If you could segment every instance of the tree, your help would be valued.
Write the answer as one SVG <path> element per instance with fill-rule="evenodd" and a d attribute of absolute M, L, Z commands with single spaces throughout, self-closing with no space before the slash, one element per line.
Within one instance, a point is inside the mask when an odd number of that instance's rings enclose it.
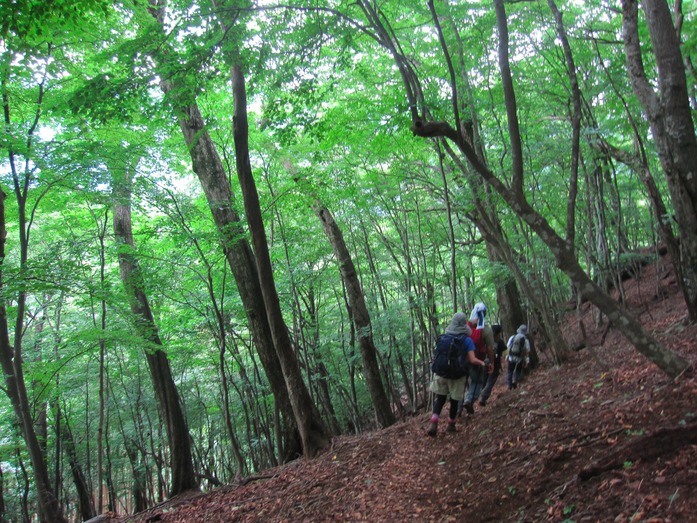
<path fill-rule="evenodd" d="M 377 355 L 377 349 L 374 344 L 370 316 L 351 255 L 347 248 L 342 232 L 331 213 L 320 201 L 316 200 L 313 208 L 323 227 L 326 235 L 331 244 L 341 272 L 342 278 L 346 287 L 351 314 L 357 330 L 364 372 L 379 425 L 384 428 L 391 425 L 396 421 L 380 377 Z"/>
<path fill-rule="evenodd" d="M 574 253 L 572 246 L 554 230 L 546 219 L 529 204 L 523 191 L 524 167 L 516 102 L 508 55 L 508 31 L 505 8 L 502 0 L 495 0 L 499 41 L 498 55 L 507 116 L 512 162 L 512 181 L 508 186 L 488 168 L 469 141 L 458 116 L 457 105 L 453 104 L 455 127 L 445 120 L 433 120 L 423 98 L 419 78 L 415 70 L 380 23 L 377 15 L 371 15 L 369 21 L 377 31 L 382 31 L 383 38 L 381 42 L 391 53 L 404 82 L 412 119 L 412 132 L 416 135 L 425 138 L 441 137 L 450 140 L 484 181 L 490 185 L 508 204 L 513 211 L 525 222 L 552 251 L 557 265 L 590 301 L 594 303 L 631 342 L 638 350 L 670 376 L 677 376 L 690 366 L 684 358 L 664 348 L 642 328 L 641 324 L 620 306 L 584 271 Z M 446 61 L 452 69 L 452 65 L 446 53 Z M 368 13 L 373 8 L 363 5 Z"/>
<path fill-rule="evenodd" d="M 162 349 L 162 345 L 146 293 L 145 278 L 141 271 L 134 249 L 130 203 L 131 195 L 131 173 L 139 156 L 137 154 L 125 161 L 121 167 L 116 166 L 112 168 L 113 184 L 113 223 L 115 238 L 118 245 L 118 254 L 121 277 L 129 298 L 134 323 L 138 334 L 145 344 L 145 353 L 161 415 L 165 424 L 170 450 L 172 477 L 169 492 L 170 497 L 198 487 L 194 469 L 189 432 L 178 391 L 175 385 L 167 355 Z"/>
<path fill-rule="evenodd" d="M 235 110 L 234 119 L 234 134 L 237 172 L 243 194 L 247 218 L 254 246 L 262 293 L 274 343 L 286 383 L 290 399 L 303 443 L 303 452 L 308 457 L 313 457 L 329 443 L 327 431 L 303 381 L 297 359 L 292 349 L 288 332 L 283 317 L 274 283 L 273 274 L 258 196 L 252 173 L 249 157 L 246 89 L 241 67 L 233 64 L 231 76 Z"/>
<path fill-rule="evenodd" d="M 251 329 L 261 358 L 277 399 L 281 405 L 289 431 L 286 436 L 285 460 L 296 456 L 298 451 L 294 434 L 297 430 L 303 445 L 303 452 L 313 455 L 325 440 L 324 430 L 314 416 L 304 411 L 305 399 L 304 385 L 292 370 L 297 363 L 293 363 L 289 346 L 277 347 L 276 342 L 283 343 L 282 326 L 269 323 L 267 307 L 274 307 L 267 303 L 254 255 L 244 237 L 239 218 L 232 206 L 232 192 L 214 143 L 203 129 L 203 118 L 195 103 L 184 103 L 177 98 L 186 98 L 185 84 L 176 84 L 175 79 L 162 79 L 162 88 L 182 116 L 178 121 L 191 155 L 194 170 L 198 175 L 209 202 L 214 219 L 222 236 L 224 249 L 237 283 L 240 294 L 245 303 Z M 152 14 L 159 25 L 163 24 L 165 11 L 163 6 L 152 0 Z M 293 379 L 294 391 L 288 390 L 287 379 Z M 283 321 L 275 317 L 274 321 Z"/>
<path fill-rule="evenodd" d="M 634 92 L 642 105 L 650 124 L 654 142 L 668 185 L 672 199 L 675 217 L 680 234 L 680 260 L 673 263 L 679 263 L 682 277 L 681 285 L 691 321 L 697 321 L 697 175 L 697 139 L 691 113 L 684 65 L 678 35 L 672 20 L 667 2 L 660 0 L 646 0 L 642 2 L 652 44 L 658 75 L 658 93 L 655 92 L 645 72 L 640 44 L 638 24 L 638 4 L 636 0 L 622 0 L 623 31 L 627 60 L 627 65 Z"/>
<path fill-rule="evenodd" d="M 46 461 L 33 426 L 30 404 L 27 392 L 22 364 L 21 328 L 16 333 L 14 346 L 10 341 L 6 301 L 3 297 L 0 301 L 0 362 L 3 371 L 7 394 L 12 404 L 16 419 L 30 455 L 38 499 L 40 516 L 45 523 L 63 523 L 67 521 L 64 517 L 49 478 Z M 7 235 L 5 216 L 5 202 L 6 194 L 0 190 L 0 291 L 0 295 L 4 296 L 6 291 L 2 271 L 6 257 L 5 247 Z M 23 298 L 20 294 L 19 304 L 23 304 Z"/>

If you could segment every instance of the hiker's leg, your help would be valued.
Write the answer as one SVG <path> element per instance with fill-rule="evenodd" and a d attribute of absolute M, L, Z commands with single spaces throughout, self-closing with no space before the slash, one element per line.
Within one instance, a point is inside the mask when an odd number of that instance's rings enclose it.
<path fill-rule="evenodd" d="M 449 421 L 450 423 L 454 423 L 458 413 L 458 401 L 452 399 L 450 400 Z"/>
<path fill-rule="evenodd" d="M 475 393 L 479 394 L 480 382 L 480 367 L 472 365 L 470 368 L 470 385 L 465 396 L 465 404 L 471 404 L 473 400 Z"/>
<path fill-rule="evenodd" d="M 493 374 L 488 376 L 488 378 L 484 387 L 481 392 L 480 397 L 480 403 L 485 403 L 489 397 L 491 393 L 493 386 Z"/>
<path fill-rule="evenodd" d="M 471 400 L 473 402 L 477 401 L 481 394 L 481 392 L 488 378 L 488 367 L 481 367 L 477 369 L 478 371 L 478 378 L 476 381 Z"/>
<path fill-rule="evenodd" d="M 434 393 L 434 400 L 432 413 L 430 422 L 429 427 L 427 431 L 427 436 L 435 437 L 437 433 L 438 422 L 439 420 L 440 414 L 445 403 L 447 395 L 443 394 Z"/>
<path fill-rule="evenodd" d="M 437 420 L 439 416 L 446 401 L 447 395 L 435 394 L 434 403 L 433 405 L 432 416 L 435 416 L 436 420 Z"/>
<path fill-rule="evenodd" d="M 517 388 L 517 384 L 519 383 L 522 366 L 520 362 L 516 362 L 514 366 L 512 384 L 512 388 Z"/>
<path fill-rule="evenodd" d="M 480 398 L 480 403 L 485 404 L 491 394 L 500 372 L 501 369 L 495 368 L 493 373 L 488 376 L 485 386 L 481 393 Z"/>

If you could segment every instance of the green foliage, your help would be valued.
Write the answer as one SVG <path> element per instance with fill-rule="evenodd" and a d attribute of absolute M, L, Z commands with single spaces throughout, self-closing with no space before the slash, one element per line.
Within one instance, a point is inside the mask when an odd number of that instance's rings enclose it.
<path fill-rule="evenodd" d="M 121 282 L 111 222 L 113 177 L 132 180 L 134 254 L 145 277 L 145 289 L 184 404 L 202 466 L 227 482 L 237 473 L 226 419 L 222 378 L 227 379 L 230 425 L 249 471 L 273 463 L 278 454 L 274 398 L 255 351 L 247 317 L 178 124 L 181 109 L 196 102 L 208 132 L 217 145 L 225 175 L 231 180 L 236 208 L 244 216 L 235 174 L 230 66 L 241 65 L 248 84 L 251 156 L 279 295 L 304 376 L 317 399 L 324 385 L 341 430 L 371 429 L 372 409 L 339 267 L 312 206 L 317 199 L 332 212 L 349 247 L 371 317 L 372 334 L 385 375 L 399 396 L 425 388 L 431 336 L 452 315 L 451 251 L 455 252 L 456 289 L 463 308 L 483 299 L 496 315 L 496 291 L 515 277 L 510 265 L 493 261 L 471 218 L 479 218 L 475 195 L 497 217 L 523 277 L 537 295 L 555 303 L 568 299 L 569 281 L 557 271 L 555 257 L 490 187 L 471 188 L 478 175 L 452 161 L 442 146 L 412 135 L 410 108 L 393 57 L 377 44 L 356 4 L 298 2 L 295 9 L 250 9 L 250 2 L 169 2 L 164 27 L 157 24 L 145 4 L 22 0 L 0 4 L 0 28 L 5 45 L 0 71 L 9 118 L 0 133 L 0 145 L 15 155 L 14 173 L 6 155 L 0 161 L 0 175 L 6 199 L 8 237 L 2 289 L 11 326 L 19 322 L 33 402 L 61 405 L 79 441 L 79 462 L 95 466 L 100 360 L 105 359 L 105 416 L 109 426 L 109 455 L 120 495 L 130 490 L 133 470 L 143 471 L 154 485 L 167 450 L 144 356 L 148 346 L 134 333 L 133 316 Z M 628 114 L 643 137 L 648 133 L 627 81 L 618 19 L 599 4 L 565 6 L 564 20 L 570 33 L 584 99 L 576 245 L 580 260 L 595 271 L 603 268 L 596 244 L 605 239 L 612 262 L 621 266 L 655 261 L 654 256 L 629 254 L 654 242 L 656 225 L 638 172 L 597 151 L 600 137 L 632 154 L 635 141 Z M 571 129 L 568 71 L 550 14 L 544 4 L 509 3 L 511 57 L 524 148 L 525 196 L 558 233 L 565 234 L 569 186 Z M 444 35 L 452 53 L 463 119 L 477 118 L 486 163 L 508 184 L 511 158 L 497 57 L 495 17 L 490 4 L 460 3 L 441 5 Z M 425 4 L 383 1 L 382 13 L 419 79 L 426 112 L 448 122 L 452 109 L 450 77 Z M 0 407 L 3 431 L 0 461 L 16 463 L 19 443 L 9 402 L 3 397 Z M 19 250 L 22 227 L 14 185 L 26 183 L 30 228 L 26 261 Z M 26 316 L 18 318 L 17 298 L 27 293 Z M 650 141 L 646 143 L 650 169 L 658 166 Z M 694 37 L 685 33 L 685 50 L 694 50 Z M 176 86 L 165 96 L 160 88 L 162 81 Z M 449 228 L 446 202 L 452 211 L 453 237 Z M 135 449 L 136 462 L 130 462 L 125 451 Z"/>

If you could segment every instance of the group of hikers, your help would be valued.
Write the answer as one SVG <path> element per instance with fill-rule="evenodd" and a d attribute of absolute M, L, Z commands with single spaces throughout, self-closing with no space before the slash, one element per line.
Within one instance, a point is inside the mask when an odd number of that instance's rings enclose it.
<path fill-rule="evenodd" d="M 502 369 L 502 360 L 506 351 L 508 389 L 515 389 L 520 382 L 523 370 L 529 365 L 530 345 L 527 335 L 527 326 L 523 324 L 518 328 L 517 332 L 504 343 L 501 324 L 490 325 L 486 320 L 487 307 L 481 302 L 475 305 L 469 317 L 464 313 L 455 313 L 444 334 L 438 337 L 433 361 L 431 365 L 433 376 L 429 389 L 434 395 L 432 414 L 427 434 L 436 437 L 441 412 L 448 398 L 450 399 L 449 415 L 445 432 L 455 432 L 456 419 L 461 415 L 463 409 L 470 415 L 474 414 L 474 405 L 477 401 L 481 407 L 487 404 Z"/>

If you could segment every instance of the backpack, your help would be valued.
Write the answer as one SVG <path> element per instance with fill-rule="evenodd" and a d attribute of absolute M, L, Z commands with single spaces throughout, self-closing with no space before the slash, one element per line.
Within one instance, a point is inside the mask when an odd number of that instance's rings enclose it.
<path fill-rule="evenodd" d="M 443 334 L 436 339 L 435 353 L 431 368 L 432 372 L 437 375 L 447 379 L 457 379 L 468 375 L 468 368 L 465 344 L 462 338 L 449 334 Z"/>
<path fill-rule="evenodd" d="M 525 344 L 526 337 L 521 334 L 516 334 L 513 340 L 509 349 L 509 356 L 518 360 L 522 358 Z"/>
<path fill-rule="evenodd" d="M 486 345 L 483 334 L 485 329 L 479 328 L 474 327 L 472 330 L 471 338 L 476 348 L 475 353 L 478 359 L 483 360 L 487 357 L 487 352 Z"/>

